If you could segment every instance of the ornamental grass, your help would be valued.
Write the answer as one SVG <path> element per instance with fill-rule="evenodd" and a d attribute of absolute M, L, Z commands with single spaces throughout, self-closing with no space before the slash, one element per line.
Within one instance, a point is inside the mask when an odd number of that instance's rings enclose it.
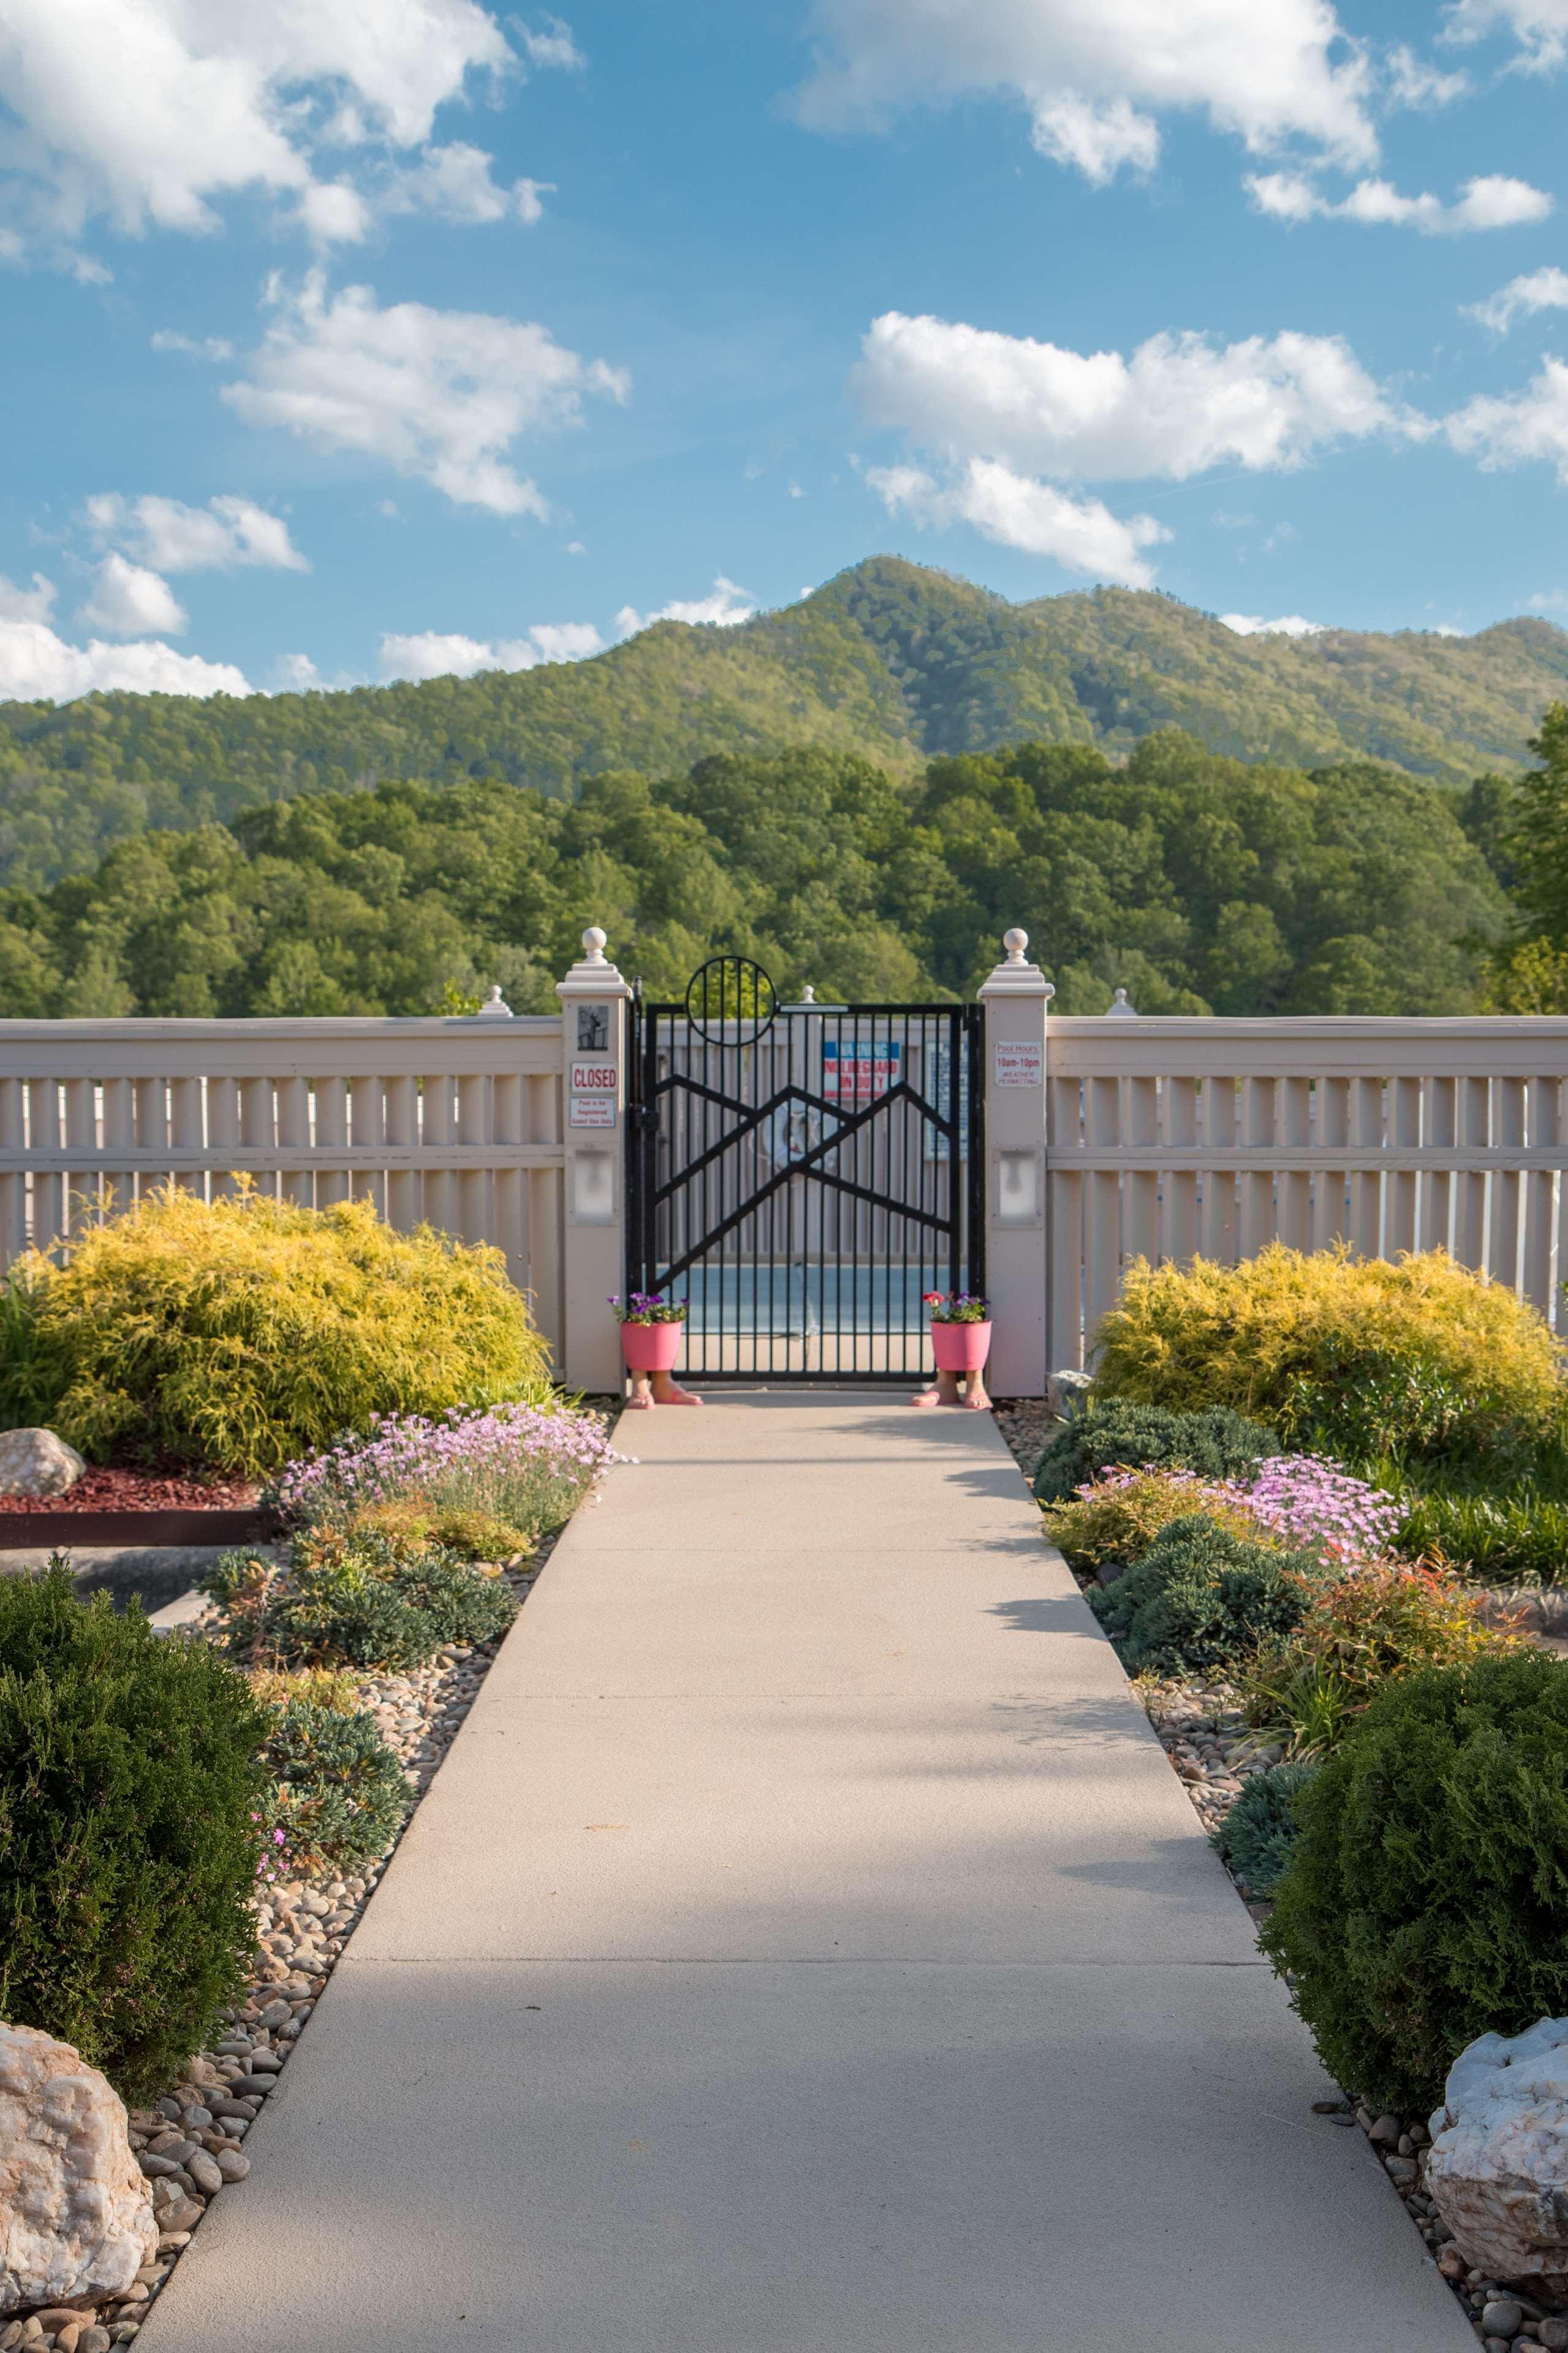
<path fill-rule="evenodd" d="M 1365 1565 L 1336 1583 L 1318 1588 L 1288 1639 L 1259 1654 L 1241 1677 L 1243 1708 L 1263 1740 L 1281 1741 L 1292 1758 L 1319 1757 L 1337 1746 L 1354 1720 L 1391 1680 L 1425 1667 L 1465 1667 L 1481 1657 L 1528 1647 L 1482 1617 L 1483 1597 L 1466 1588 L 1446 1565 L 1409 1566 L 1387 1561 Z"/>

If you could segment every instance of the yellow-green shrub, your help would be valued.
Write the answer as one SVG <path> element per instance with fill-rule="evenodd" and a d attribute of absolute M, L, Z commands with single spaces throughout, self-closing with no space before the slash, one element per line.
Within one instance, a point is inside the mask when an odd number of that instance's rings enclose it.
<path fill-rule="evenodd" d="M 1353 1259 L 1342 1247 L 1309 1256 L 1274 1243 L 1254 1259 L 1230 1268 L 1200 1259 L 1184 1267 L 1134 1261 L 1124 1277 L 1121 1298 L 1098 1327 L 1097 1392 L 1177 1409 L 1220 1405 L 1268 1419 L 1291 1441 L 1320 1443 L 1352 1460 L 1380 1455 L 1440 1460 L 1508 1446 L 1527 1451 L 1559 1428 L 1565 1402 L 1562 1353 L 1539 1314 L 1501 1284 L 1460 1267 L 1442 1250 L 1391 1261 Z"/>
<path fill-rule="evenodd" d="M 1149 1467 L 1141 1471 L 1112 1471 L 1067 1500 L 1045 1506 L 1045 1530 L 1074 1567 L 1097 1570 L 1106 1563 L 1137 1564 L 1163 1528 L 1174 1521 L 1199 1512 L 1250 1542 L 1272 1543 L 1275 1538 L 1232 1492 L 1187 1472 Z"/>
<path fill-rule="evenodd" d="M 496 1249 L 462 1246 L 427 1228 L 402 1234 L 380 1220 L 368 1201 L 345 1202 L 319 1212 L 248 1191 L 211 1203 L 171 1187 L 80 1237 L 65 1263 L 24 1260 L 10 1293 L 27 1321 L 28 1419 L 46 1420 L 92 1461 L 115 1455 L 193 1458 L 232 1472 L 259 1476 L 384 1415 L 480 1406 L 546 1393 L 547 1350 Z M 11 1401 L 0 1375 L 0 1409 Z"/>

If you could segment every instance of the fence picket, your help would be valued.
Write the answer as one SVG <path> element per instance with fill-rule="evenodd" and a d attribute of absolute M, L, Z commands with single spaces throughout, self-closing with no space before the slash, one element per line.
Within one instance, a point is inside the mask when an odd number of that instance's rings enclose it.
<path fill-rule="evenodd" d="M 1550 1169 L 1532 1170 L 1524 1177 L 1525 1225 L 1521 1287 L 1524 1294 L 1544 1315 L 1552 1313 L 1554 1273 L 1554 1228 L 1558 1176 Z M 1563 1140 L 1561 1127 L 1561 1082 L 1540 1078 L 1530 1081 L 1527 1108 L 1528 1139 L 1531 1146 L 1559 1147 Z"/>

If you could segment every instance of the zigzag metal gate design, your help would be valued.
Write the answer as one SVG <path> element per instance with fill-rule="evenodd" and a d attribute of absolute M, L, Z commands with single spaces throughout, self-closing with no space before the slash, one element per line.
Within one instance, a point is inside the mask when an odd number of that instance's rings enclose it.
<path fill-rule="evenodd" d="M 983 1011 L 978 1006 L 865 1005 L 777 1004 L 767 975 L 745 959 L 721 958 L 701 968 L 682 1003 L 636 1004 L 626 1150 L 626 1287 L 689 1299 L 684 1370 L 707 1378 L 910 1380 L 931 1369 L 922 1293 L 984 1289 Z"/>

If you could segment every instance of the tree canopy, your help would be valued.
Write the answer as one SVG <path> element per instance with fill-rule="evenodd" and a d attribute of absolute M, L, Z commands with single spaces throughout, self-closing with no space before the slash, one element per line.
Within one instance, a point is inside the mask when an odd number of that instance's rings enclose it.
<path fill-rule="evenodd" d="M 321 790 L 180 830 L 145 830 L 113 844 L 89 872 L 0 892 L 0 1013 L 15 1016 L 414 1013 L 439 1010 L 498 980 L 516 1010 L 553 1009 L 553 987 L 589 922 L 604 923 L 621 969 L 673 996 L 708 954 L 752 955 L 784 989 L 864 999 L 967 994 L 997 959 L 1002 930 L 1021 922 L 1057 986 L 1058 1010 L 1102 1012 L 1120 984 L 1144 1012 L 1455 1013 L 1474 1006 L 1489 951 L 1507 933 L 1509 907 L 1492 865 L 1503 821 L 1439 784 L 1362 760 L 1304 769 L 1221 756 L 1182 732 L 1144 735 L 1120 766 L 1093 744 L 1034 742 L 937 757 L 909 776 L 841 747 L 714 754 L 669 775 L 609 768 L 565 800 L 498 777 Z"/>
<path fill-rule="evenodd" d="M 1147 735 L 1177 726 L 1219 754 L 1305 770 L 1371 761 L 1464 787 L 1479 769 L 1517 770 L 1543 706 L 1568 692 L 1568 634 L 1541 618 L 1515 619 L 1462 639 L 1419 632 L 1240 636 L 1212 617 L 1163 595 L 1107 588 L 1016 604 L 939 572 L 885 556 L 856 565 L 794 606 L 728 629 L 664 621 L 589 661 L 350 691 L 202 700 L 154 694 L 96 694 L 66 705 L 0 703 L 0 881 L 39 889 L 91 868 L 111 845 L 150 829 L 195 830 L 280 801 L 392 782 L 462 785 L 492 777 L 563 799 L 606 771 L 668 776 L 715 753 L 752 758 L 801 746 L 858 755 L 908 781 L 932 757 L 989 752 L 1021 741 L 1099 746 L 1119 761 Z"/>

